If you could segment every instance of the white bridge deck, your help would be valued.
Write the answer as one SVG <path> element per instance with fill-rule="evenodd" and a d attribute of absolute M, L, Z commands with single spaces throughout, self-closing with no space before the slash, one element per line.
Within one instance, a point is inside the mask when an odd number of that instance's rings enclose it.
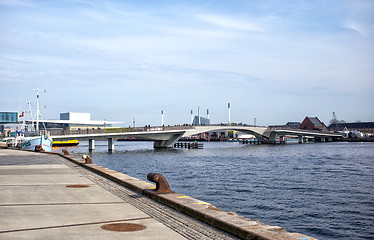
<path fill-rule="evenodd" d="M 150 140 L 154 141 L 154 148 L 167 148 L 172 147 L 181 137 L 187 137 L 207 132 L 229 130 L 238 131 L 244 133 L 253 135 L 258 139 L 264 142 L 274 142 L 277 137 L 291 136 L 295 136 L 299 138 L 299 143 L 303 143 L 306 137 L 320 138 L 321 142 L 330 141 L 334 138 L 339 138 L 342 134 L 330 133 L 316 131 L 297 129 L 276 129 L 265 127 L 230 125 L 210 125 L 206 126 L 180 126 L 177 130 L 174 126 L 172 130 L 166 129 L 164 131 L 162 127 L 156 128 L 152 128 L 147 131 L 131 132 L 109 133 L 83 134 L 61 135 L 52 136 L 53 140 L 69 140 L 73 139 L 82 140 L 88 140 L 90 150 L 94 150 L 94 140 L 108 140 L 108 151 L 114 151 L 114 140 L 122 138 L 133 138 Z M 153 129 L 160 129 L 158 130 L 151 130 Z"/>

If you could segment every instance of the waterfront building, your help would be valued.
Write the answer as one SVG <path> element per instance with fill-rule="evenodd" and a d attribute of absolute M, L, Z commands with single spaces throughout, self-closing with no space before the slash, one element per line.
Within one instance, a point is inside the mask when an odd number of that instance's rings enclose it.
<path fill-rule="evenodd" d="M 210 120 L 209 118 L 205 118 L 200 116 L 195 116 L 193 120 L 193 121 L 192 125 L 210 125 Z"/>
<path fill-rule="evenodd" d="M 13 124 L 18 124 L 18 112 L 0 112 L 0 136 L 4 135 L 6 130 L 8 131 L 11 128 L 7 127 L 6 129 L 5 125 Z"/>
<path fill-rule="evenodd" d="M 40 126 L 46 125 L 44 126 L 48 129 L 77 130 L 91 128 L 104 128 L 111 127 L 113 123 L 114 124 L 118 124 L 122 122 L 118 122 L 95 120 L 91 120 L 91 115 L 92 114 L 88 113 L 87 113 L 65 112 L 67 113 L 60 113 L 60 119 L 58 120 L 40 120 L 39 122 Z"/>
<path fill-rule="evenodd" d="M 302 123 L 298 122 L 286 122 L 288 123 L 284 126 L 286 127 L 294 129 L 299 129 L 300 128 L 300 124 Z"/>
<path fill-rule="evenodd" d="M 0 124 L 19 123 L 18 122 L 18 112 L 0 112 Z"/>
<path fill-rule="evenodd" d="M 327 132 L 329 131 L 325 124 L 322 122 L 316 117 L 305 117 L 305 118 L 301 124 L 300 125 L 300 129 L 313 130 L 317 130 L 323 132 Z"/>
<path fill-rule="evenodd" d="M 288 122 L 284 125 L 269 125 L 270 128 L 284 128 L 299 129 L 300 127 L 300 122 Z"/>

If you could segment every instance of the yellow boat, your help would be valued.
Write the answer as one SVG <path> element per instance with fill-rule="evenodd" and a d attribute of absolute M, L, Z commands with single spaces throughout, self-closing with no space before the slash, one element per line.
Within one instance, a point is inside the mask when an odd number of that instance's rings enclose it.
<path fill-rule="evenodd" d="M 64 146 L 77 146 L 79 144 L 78 140 L 68 140 L 66 141 L 53 141 L 53 145 L 52 145 L 53 147 Z"/>

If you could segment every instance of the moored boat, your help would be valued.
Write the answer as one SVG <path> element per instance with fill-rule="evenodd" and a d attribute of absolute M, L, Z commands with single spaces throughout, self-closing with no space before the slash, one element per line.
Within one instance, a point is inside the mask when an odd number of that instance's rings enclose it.
<path fill-rule="evenodd" d="M 1 139 L 7 143 L 7 147 L 16 148 L 20 148 L 30 150 L 52 152 L 52 143 L 53 141 L 46 129 L 42 131 L 39 130 L 39 117 L 40 113 L 39 108 L 39 89 L 36 89 L 37 93 L 36 116 L 35 126 L 33 120 L 30 122 L 32 123 L 30 127 L 27 127 L 25 123 L 24 112 L 21 113 L 19 117 L 24 119 L 21 125 L 16 128 L 19 129 L 15 132 L 11 132 L 9 137 Z M 29 101 L 29 112 L 31 116 L 31 104 Z"/>
<path fill-rule="evenodd" d="M 40 148 L 44 150 L 42 151 L 51 152 L 52 150 L 52 140 L 50 137 L 43 135 L 39 135 L 41 136 L 27 137 L 20 137 L 19 140 L 18 147 L 28 150 L 40 150 Z"/>
<path fill-rule="evenodd" d="M 53 147 L 66 146 L 77 146 L 79 144 L 78 140 L 68 140 L 66 141 L 53 141 L 53 145 L 52 145 Z"/>

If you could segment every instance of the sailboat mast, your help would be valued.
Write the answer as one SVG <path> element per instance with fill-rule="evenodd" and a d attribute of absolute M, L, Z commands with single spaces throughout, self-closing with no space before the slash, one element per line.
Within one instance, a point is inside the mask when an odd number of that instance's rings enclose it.
<path fill-rule="evenodd" d="M 29 100 L 28 103 L 28 113 L 30 114 L 31 122 L 31 127 L 30 131 L 31 129 L 33 132 L 34 128 L 34 119 L 31 106 L 31 102 Z"/>
<path fill-rule="evenodd" d="M 39 89 L 36 89 L 37 93 L 37 97 L 36 110 L 36 131 L 39 131 Z"/>

